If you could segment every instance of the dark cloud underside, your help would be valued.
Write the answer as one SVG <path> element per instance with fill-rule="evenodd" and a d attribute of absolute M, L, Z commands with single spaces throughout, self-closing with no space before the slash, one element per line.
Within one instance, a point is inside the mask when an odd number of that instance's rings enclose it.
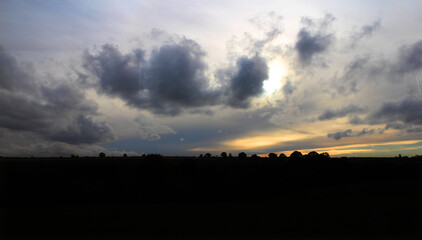
<path fill-rule="evenodd" d="M 344 117 L 352 113 L 361 113 L 365 112 L 364 109 L 356 105 L 354 105 L 352 104 L 336 110 L 331 110 L 329 109 L 323 112 L 318 118 L 318 120 L 329 120 Z"/>
<path fill-rule="evenodd" d="M 216 105 L 220 104 L 243 108 L 249 107 L 251 98 L 258 96 L 263 92 L 263 81 L 268 78 L 268 67 L 265 59 L 257 56 L 251 58 L 245 57 L 239 57 L 236 66 L 225 71 L 224 78 L 228 81 L 221 84 L 225 87 L 212 88 L 205 73 L 207 66 L 203 59 L 205 54 L 196 42 L 189 40 L 184 40 L 177 44 L 164 45 L 152 52 L 148 60 L 143 59 L 144 51 L 136 48 L 132 53 L 124 55 L 115 47 L 106 44 L 97 54 L 85 53 L 84 58 L 84 67 L 92 73 L 98 80 L 99 92 L 118 97 L 126 101 L 128 105 L 142 109 L 148 109 L 157 114 L 178 115 L 186 108 L 192 108 Z"/>
<path fill-rule="evenodd" d="M 97 114 L 97 103 L 86 99 L 84 94 L 79 87 L 69 83 L 53 84 L 42 84 L 33 77 L 34 73 L 30 66 L 18 64 L 16 60 L 3 50 L 0 50 L 0 128 L 3 128 L 15 131 L 31 132 L 47 140 L 59 141 L 73 144 L 92 143 L 96 143 L 115 139 L 109 126 L 103 122 L 94 122 L 91 117 Z"/>
<path fill-rule="evenodd" d="M 350 129 L 345 130 L 347 131 L 332 133 L 327 134 L 327 137 L 330 138 L 334 138 L 336 140 L 340 140 L 342 138 L 347 137 L 351 137 L 352 135 L 352 130 Z"/>
<path fill-rule="evenodd" d="M 237 70 L 235 75 L 231 78 L 230 83 L 230 88 L 231 94 L 228 103 L 231 106 L 244 108 L 249 106 L 249 99 L 252 97 L 259 96 L 263 91 L 263 81 L 268 78 L 268 67 L 266 61 L 262 57 L 256 56 L 252 58 L 243 57 L 239 58 L 237 62 Z"/>

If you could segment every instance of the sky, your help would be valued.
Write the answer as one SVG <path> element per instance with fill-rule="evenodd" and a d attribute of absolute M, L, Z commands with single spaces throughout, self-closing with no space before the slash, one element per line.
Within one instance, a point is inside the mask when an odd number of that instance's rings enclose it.
<path fill-rule="evenodd" d="M 153 153 L 166 155 L 195 156 L 209 152 L 216 156 L 223 152 L 265 155 L 271 152 L 289 154 L 297 149 L 305 154 L 311 151 L 327 152 L 332 156 L 361 156 L 382 157 L 422 155 L 422 60 L 421 1 L 228 1 L 188 1 L 37 0 L 1 0 L 0 5 L 0 156 L 97 156 L 100 151 L 109 156 L 120 156 L 125 153 L 131 156 Z"/>

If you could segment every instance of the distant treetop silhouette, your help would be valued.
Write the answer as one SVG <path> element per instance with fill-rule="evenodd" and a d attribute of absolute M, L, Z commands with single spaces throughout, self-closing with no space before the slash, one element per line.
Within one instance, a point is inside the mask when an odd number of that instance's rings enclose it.
<path fill-rule="evenodd" d="M 238 158 L 240 159 L 244 159 L 247 158 L 247 154 L 245 152 L 241 152 L 238 154 Z"/>
<path fill-rule="evenodd" d="M 302 153 L 298 151 L 294 151 L 290 156 L 290 158 L 295 159 L 303 158 L 302 157 Z"/>

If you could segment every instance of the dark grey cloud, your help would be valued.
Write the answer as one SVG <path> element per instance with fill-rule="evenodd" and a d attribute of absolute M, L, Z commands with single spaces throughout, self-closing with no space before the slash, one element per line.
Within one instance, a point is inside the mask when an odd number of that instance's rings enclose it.
<path fill-rule="evenodd" d="M 410 128 L 406 130 L 408 133 L 415 133 L 416 132 L 417 133 L 422 132 L 422 127 L 416 127 L 414 128 Z"/>
<path fill-rule="evenodd" d="M 422 40 L 410 45 L 402 47 L 400 52 L 399 55 L 399 59 L 397 65 L 394 69 L 400 73 L 413 72 L 422 69 Z"/>
<path fill-rule="evenodd" d="M 34 91 L 35 87 L 35 83 L 32 78 L 32 76 L 27 73 L 24 69 L 31 69 L 32 66 L 27 62 L 23 67 L 20 67 L 16 59 L 12 56 L 7 53 L 0 44 L 0 88 L 9 91 Z"/>
<path fill-rule="evenodd" d="M 327 137 L 330 138 L 334 138 L 335 140 L 339 140 L 344 137 L 350 137 L 354 136 L 352 134 L 352 130 L 350 129 L 345 130 L 347 131 L 332 133 L 327 134 Z"/>
<path fill-rule="evenodd" d="M 355 134 L 352 133 L 352 129 L 347 129 L 346 131 L 340 132 L 331 133 L 327 134 L 328 139 L 329 138 L 332 138 L 336 140 L 340 140 L 341 138 L 348 137 L 360 137 L 366 135 L 371 135 L 375 133 L 375 129 L 372 129 L 368 130 L 367 128 L 363 128 L 361 131 Z"/>
<path fill-rule="evenodd" d="M 297 38 L 298 38 L 295 47 L 299 55 L 299 59 L 302 65 L 306 65 L 311 62 L 314 55 L 322 53 L 328 49 L 331 44 L 333 40 L 333 36 L 330 34 L 325 35 L 320 33 L 315 34 L 311 34 L 310 31 L 303 27 L 299 32 Z"/>
<path fill-rule="evenodd" d="M 84 67 L 96 76 L 99 81 L 99 92 L 105 93 L 112 96 L 117 96 L 126 101 L 128 105 L 139 108 L 149 109 L 156 113 L 174 115 L 178 114 L 185 108 L 197 107 L 218 104 L 221 92 L 210 88 L 208 79 L 204 76 L 207 66 L 203 60 L 205 54 L 196 42 L 189 40 L 184 40 L 177 44 L 165 45 L 151 52 L 151 58 L 147 60 L 143 59 L 144 51 L 140 49 L 136 49 L 132 53 L 124 55 L 117 48 L 110 45 L 104 45 L 99 53 L 95 55 L 86 52 L 84 56 Z"/>
<path fill-rule="evenodd" d="M 352 115 L 354 116 L 350 116 L 349 119 L 349 123 L 355 125 L 357 125 L 366 124 L 366 120 L 356 115 Z"/>
<path fill-rule="evenodd" d="M 334 35 L 326 31 L 329 26 L 335 19 L 332 15 L 326 14 L 319 24 L 316 24 L 316 21 L 310 18 L 303 18 L 302 23 L 306 27 L 301 28 L 297 35 L 297 40 L 295 44 L 295 48 L 298 54 L 301 65 L 304 66 L 309 65 L 314 57 L 314 56 L 322 53 L 328 50 L 334 39 Z"/>
<path fill-rule="evenodd" d="M 333 110 L 329 109 L 323 112 L 318 118 L 318 120 L 322 121 L 323 120 L 329 120 L 344 117 L 352 113 L 364 113 L 365 111 L 364 109 L 356 105 L 351 104 L 349 105 L 344 107 L 336 110 Z"/>
<path fill-rule="evenodd" d="M 219 100 L 220 92 L 211 89 L 209 85 L 209 80 L 205 77 L 204 72 L 207 66 L 203 60 L 204 53 L 195 41 L 186 40 L 179 44 L 162 46 L 159 50 L 153 51 L 147 67 L 143 69 L 142 81 L 142 85 L 148 93 L 148 103 L 140 102 L 135 102 L 138 106 L 150 108 L 158 113 L 179 112 L 185 107 L 195 107 L 211 105 L 215 105 Z"/>
<path fill-rule="evenodd" d="M 291 81 L 289 80 L 288 79 L 282 88 L 282 90 L 285 96 L 287 96 L 292 95 L 292 94 L 296 89 L 295 85 L 294 87 Z"/>
<path fill-rule="evenodd" d="M 16 59 L 3 50 L 0 50 L 0 128 L 21 132 L 27 132 L 35 134 L 47 140 L 64 142 L 74 144 L 93 143 L 97 143 L 109 140 L 114 138 L 110 127 L 106 123 L 93 121 L 91 117 L 97 115 L 97 104 L 86 99 L 84 93 L 76 86 L 63 80 L 62 83 L 46 82 L 35 79 L 33 70 L 30 65 L 19 64 Z"/>
<path fill-rule="evenodd" d="M 82 115 L 78 115 L 70 124 L 67 125 L 66 129 L 51 133 L 50 138 L 51 140 L 63 142 L 71 144 L 91 144 L 113 140 L 114 136 L 111 134 L 110 127 L 104 122 L 97 122 L 93 121 L 91 117 L 87 117 Z"/>
<path fill-rule="evenodd" d="M 387 102 L 383 104 L 380 108 L 368 116 L 368 121 L 373 124 L 382 123 L 391 123 L 400 122 L 404 124 L 411 125 L 422 125 L 422 98 L 417 98 L 407 97 L 402 100 L 394 102 Z"/>
<path fill-rule="evenodd" d="M 366 135 L 371 135 L 375 133 L 375 129 L 372 129 L 368 130 L 367 128 L 363 128 L 362 131 L 359 132 L 355 135 L 358 137 Z"/>
<path fill-rule="evenodd" d="M 203 59 L 205 54 L 197 43 L 191 40 L 184 39 L 178 43 L 163 46 L 152 51 L 148 60 L 144 59 L 144 50 L 138 49 L 126 55 L 121 53 L 115 46 L 105 44 L 98 53 L 92 54 L 86 51 L 84 55 L 84 67 L 98 79 L 98 92 L 121 98 L 130 106 L 142 109 L 148 109 L 157 114 L 177 115 L 188 108 L 195 112 L 200 107 L 223 104 L 238 108 L 248 108 L 252 97 L 259 96 L 263 91 L 263 81 L 268 78 L 268 67 L 265 59 L 257 55 L 253 57 L 239 57 L 235 66 L 220 71 L 217 77 L 221 83 L 221 87 L 211 87 L 210 81 L 205 74 L 207 66 Z"/>
<path fill-rule="evenodd" d="M 263 81 L 268 79 L 268 67 L 265 59 L 259 56 L 255 56 L 251 58 L 245 57 L 240 57 L 237 61 L 236 71 L 234 75 L 230 79 L 228 104 L 233 107 L 244 108 L 249 107 L 251 97 L 259 96 L 263 91 Z"/>
<path fill-rule="evenodd" d="M 395 122 L 393 123 L 388 123 L 385 125 L 385 129 L 387 130 L 390 129 L 401 130 L 406 128 L 406 126 L 404 124 Z"/>
<path fill-rule="evenodd" d="M 358 32 L 353 33 L 351 37 L 352 41 L 351 47 L 355 47 L 357 43 L 363 39 L 363 38 L 372 36 L 374 32 L 378 31 L 381 27 L 381 21 L 377 20 L 372 23 L 373 24 L 363 25 Z"/>
<path fill-rule="evenodd" d="M 131 54 L 124 55 L 114 46 L 107 44 L 101 47 L 102 49 L 97 56 L 92 55 L 87 51 L 85 51 L 83 60 L 84 60 L 83 66 L 95 74 L 99 79 L 99 92 L 123 98 L 129 100 L 136 97 L 138 92 L 141 88 L 140 83 L 141 74 L 140 69 L 141 64 L 144 62 L 144 52 L 139 49 L 134 50 Z"/>
<path fill-rule="evenodd" d="M 364 117 L 353 116 L 349 118 L 349 123 L 356 125 L 365 124 L 375 125 L 378 124 L 385 124 L 384 130 L 392 129 L 410 132 L 417 132 L 418 126 L 422 125 L 422 98 L 410 97 L 410 96 L 401 100 L 393 102 L 385 102 L 377 109 L 368 114 Z"/>

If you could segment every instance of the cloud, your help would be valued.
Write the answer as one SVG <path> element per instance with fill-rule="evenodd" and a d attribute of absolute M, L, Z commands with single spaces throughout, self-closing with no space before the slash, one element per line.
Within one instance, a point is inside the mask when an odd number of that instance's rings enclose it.
<path fill-rule="evenodd" d="M 352 129 L 347 129 L 346 131 L 340 132 L 331 133 L 327 134 L 328 139 L 329 138 L 332 138 L 336 140 L 340 140 L 341 138 L 348 137 L 360 137 L 366 135 L 371 135 L 375 133 L 375 129 L 371 129 L 369 130 L 366 128 L 365 128 L 361 131 L 355 134 L 352 133 Z"/>
<path fill-rule="evenodd" d="M 383 103 L 381 107 L 377 110 L 368 116 L 368 121 L 373 124 L 382 123 L 388 123 L 401 122 L 408 125 L 422 125 L 422 98 L 407 97 L 402 100 L 394 102 L 389 102 Z"/>
<path fill-rule="evenodd" d="M 412 133 L 416 132 L 417 133 L 422 132 L 422 127 L 416 127 L 414 128 L 410 128 L 406 130 L 408 133 Z"/>
<path fill-rule="evenodd" d="M 265 59 L 257 55 L 250 58 L 244 56 L 237 59 L 236 66 L 221 70 L 219 79 L 223 87 L 211 87 L 210 80 L 204 75 L 207 67 L 203 59 L 205 54 L 197 43 L 191 40 L 184 39 L 179 44 L 164 45 L 152 51 L 151 56 L 148 60 L 143 59 L 144 51 L 140 49 L 135 49 L 131 53 L 124 55 L 116 47 L 109 45 L 104 45 L 99 53 L 93 54 L 86 51 L 84 55 L 84 67 L 98 79 L 98 92 L 121 98 L 130 106 L 142 109 L 148 109 L 157 114 L 177 115 L 189 107 L 193 112 L 198 111 L 198 107 L 211 106 L 222 104 L 237 108 L 248 108 L 251 98 L 258 96 L 263 92 L 263 81 L 268 78 L 268 67 Z"/>
<path fill-rule="evenodd" d="M 204 73 L 207 67 L 203 59 L 204 53 L 196 42 L 189 40 L 184 40 L 181 44 L 171 45 L 164 45 L 159 50 L 153 51 L 148 66 L 143 71 L 142 84 L 149 95 L 146 106 L 141 102 L 136 104 L 149 108 L 158 113 L 178 113 L 183 107 L 196 107 L 201 106 L 214 105 L 218 102 L 220 92 L 210 89 L 209 82 Z"/>
<path fill-rule="evenodd" d="M 358 116 L 354 115 L 354 116 L 349 117 L 349 123 L 355 125 L 367 124 L 366 123 L 366 121 L 362 118 Z"/>
<path fill-rule="evenodd" d="M 387 123 L 385 127 L 386 130 L 390 129 L 401 130 L 406 128 L 406 126 L 404 124 L 395 122 L 396 123 Z"/>
<path fill-rule="evenodd" d="M 400 73 L 413 72 L 421 69 L 422 67 L 422 40 L 419 41 L 414 43 L 414 44 L 402 47 L 399 54 L 399 59 L 397 65 L 394 69 L 398 72 Z"/>
<path fill-rule="evenodd" d="M 350 129 L 345 130 L 347 131 L 332 133 L 327 134 L 327 137 L 330 138 L 334 138 L 335 140 L 339 140 L 344 137 L 352 137 L 352 130 Z"/>
<path fill-rule="evenodd" d="M 351 104 L 349 105 L 344 107 L 336 110 L 331 110 L 329 109 L 323 112 L 318 118 L 318 120 L 322 121 L 325 120 L 329 120 L 344 117 L 351 113 L 362 113 L 366 111 L 362 108 L 356 105 Z"/>
<path fill-rule="evenodd" d="M 372 36 L 374 32 L 378 31 L 381 27 L 381 23 L 378 19 L 377 21 L 375 21 L 371 24 L 367 25 L 363 25 L 360 29 L 360 31 L 356 32 L 351 35 L 352 42 L 351 47 L 354 48 L 358 42 L 362 40 L 363 38 Z"/>
<path fill-rule="evenodd" d="M 319 24 L 318 28 L 314 32 L 312 28 L 314 25 L 314 20 L 307 18 L 302 19 L 302 23 L 305 23 L 306 26 L 299 30 L 297 37 L 297 40 L 295 44 L 295 48 L 299 56 L 299 60 L 302 66 L 305 66 L 310 64 L 315 55 L 320 54 L 324 52 L 329 48 L 332 43 L 334 39 L 333 35 L 329 33 L 325 33 L 325 30 L 332 21 L 334 21 L 334 17 L 331 15 L 326 15 L 322 22 Z"/>
<path fill-rule="evenodd" d="M 418 126 L 422 125 L 422 113 L 421 109 L 422 103 L 422 98 L 413 97 L 409 96 L 401 100 L 393 102 L 386 102 L 363 118 L 356 116 L 354 116 L 349 119 L 349 123 L 356 125 L 363 124 L 368 124 L 372 125 L 385 124 L 384 130 L 392 129 L 397 130 L 405 130 L 410 133 L 411 132 L 417 132 L 419 127 L 415 127 L 415 125 Z"/>
<path fill-rule="evenodd" d="M 237 61 L 236 70 L 235 74 L 231 77 L 229 87 L 229 93 L 228 104 L 233 107 L 244 108 L 249 107 L 251 97 L 259 96 L 263 91 L 263 81 L 268 79 L 268 67 L 266 62 L 264 58 L 257 56 L 251 58 L 245 57 L 240 57 Z"/>
<path fill-rule="evenodd" d="M 369 130 L 366 128 L 363 129 L 358 133 L 355 135 L 358 137 L 366 135 L 371 135 L 375 133 L 375 129 L 371 129 Z"/>
<path fill-rule="evenodd" d="M 111 128 L 104 122 L 94 122 L 91 117 L 90 117 L 80 115 L 75 119 L 67 126 L 65 130 L 62 130 L 52 133 L 50 137 L 51 140 L 73 144 L 92 144 L 100 142 L 104 142 L 114 140 L 114 137 L 111 132 Z"/>
<path fill-rule="evenodd" d="M 117 96 L 126 101 L 128 105 L 142 109 L 148 109 L 158 114 L 177 115 L 185 108 L 189 108 L 213 105 L 218 104 L 221 92 L 210 88 L 209 81 L 205 76 L 205 71 L 208 67 L 203 60 L 205 54 L 197 43 L 186 39 L 177 44 L 164 45 L 159 48 L 152 51 L 150 59 L 144 60 L 144 51 L 140 49 L 133 50 L 133 53 L 123 55 L 117 48 L 110 45 L 104 45 L 99 53 L 95 55 L 86 52 L 84 56 L 84 67 L 99 79 L 99 87 L 98 91 L 113 96 Z"/>
<path fill-rule="evenodd" d="M 281 35 L 283 31 L 281 24 L 283 17 L 279 15 L 272 11 L 267 14 L 260 15 L 251 19 L 250 18 L 250 22 L 256 26 L 260 30 L 264 31 L 264 37 L 259 39 L 252 39 L 252 36 L 249 36 L 252 44 L 249 47 L 249 51 L 253 53 L 262 52 L 267 44 L 271 42 Z"/>
<path fill-rule="evenodd" d="M 282 88 L 282 90 L 285 96 L 287 96 L 292 95 L 292 94 L 296 89 L 296 87 L 291 84 L 293 83 L 289 80 L 288 79 Z"/>
<path fill-rule="evenodd" d="M 102 142 L 114 139 L 111 128 L 105 122 L 94 122 L 91 117 L 97 115 L 97 104 L 85 98 L 84 93 L 76 86 L 66 81 L 59 82 L 49 81 L 40 81 L 34 77 L 34 72 L 31 66 L 27 64 L 18 64 L 14 57 L 10 56 L 6 51 L 0 49 L 0 128 L 3 128 L 15 131 L 33 133 L 47 140 L 54 141 L 59 141 L 73 144 L 94 143 Z"/>
<path fill-rule="evenodd" d="M 168 126 L 157 123 L 151 119 L 148 118 L 141 114 L 139 114 L 135 119 L 135 121 L 138 125 L 138 133 L 141 138 L 145 140 L 151 141 L 155 141 L 161 139 L 160 134 L 172 134 L 176 133 L 173 129 Z"/>
<path fill-rule="evenodd" d="M 102 46 L 102 50 L 96 56 L 92 55 L 86 50 L 83 57 L 83 66 L 97 76 L 99 80 L 99 92 L 113 96 L 117 96 L 121 98 L 129 101 L 137 96 L 138 91 L 142 88 L 140 85 L 141 81 L 140 80 L 141 75 L 140 68 L 141 65 L 144 61 L 144 52 L 140 49 L 135 49 L 131 54 L 124 55 L 114 46 L 107 44 Z"/>

